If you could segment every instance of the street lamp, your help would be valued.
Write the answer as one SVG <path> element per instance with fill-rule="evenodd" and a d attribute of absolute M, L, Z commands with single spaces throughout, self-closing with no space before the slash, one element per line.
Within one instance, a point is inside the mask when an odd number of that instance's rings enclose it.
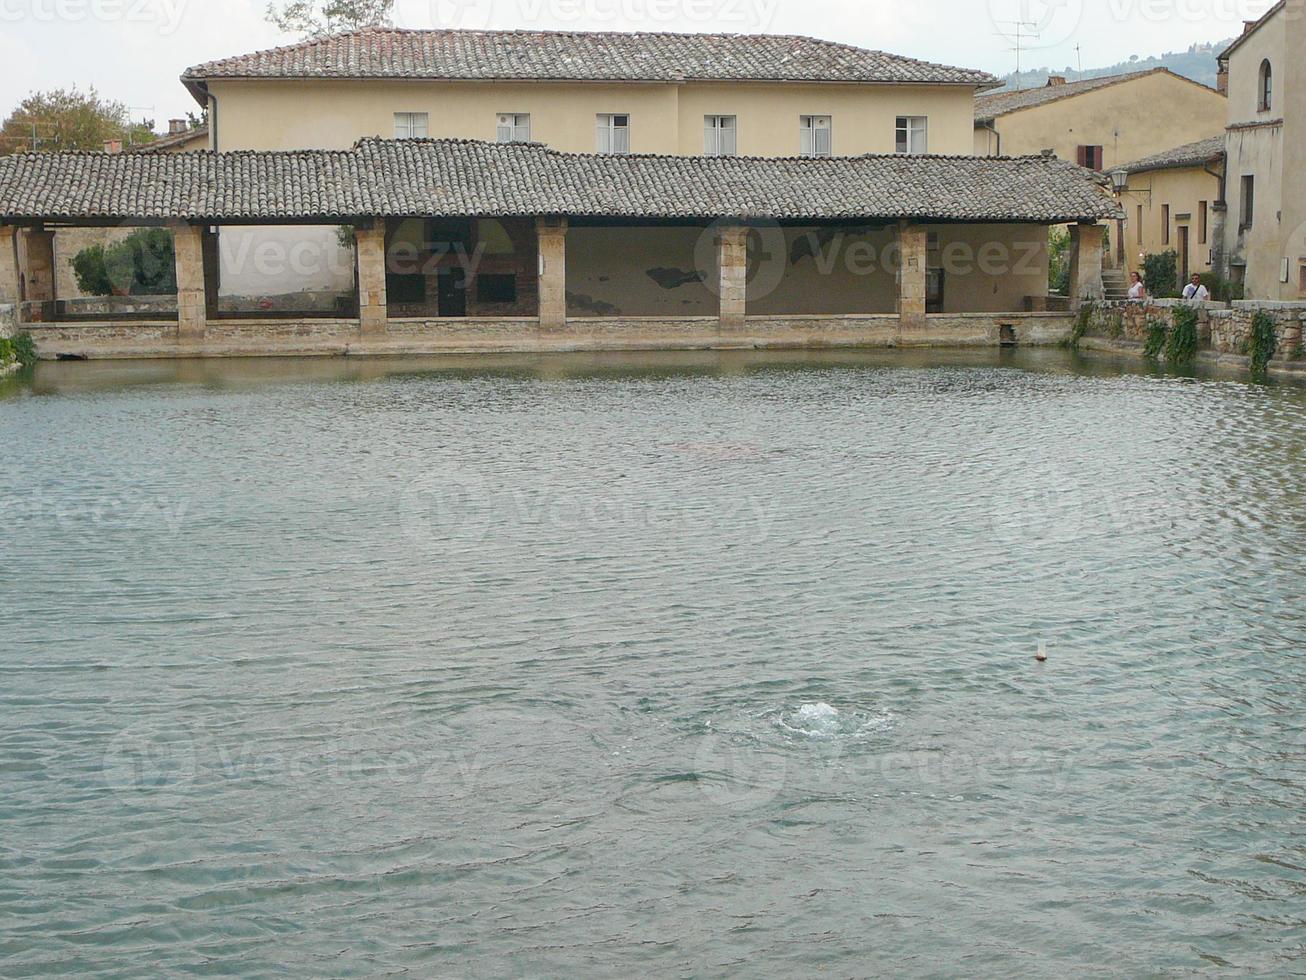
<path fill-rule="evenodd" d="M 1129 172 L 1122 168 L 1111 171 L 1110 176 L 1114 190 L 1117 196 L 1123 193 L 1127 187 L 1129 176 Z"/>

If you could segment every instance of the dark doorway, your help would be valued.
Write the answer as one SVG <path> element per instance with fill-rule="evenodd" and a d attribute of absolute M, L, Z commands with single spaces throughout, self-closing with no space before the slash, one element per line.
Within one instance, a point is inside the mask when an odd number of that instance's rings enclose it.
<path fill-rule="evenodd" d="M 1180 271 L 1179 278 L 1181 286 L 1187 283 L 1190 277 L 1190 229 L 1186 226 L 1179 226 L 1179 257 Z"/>
<path fill-rule="evenodd" d="M 438 277 L 438 313 L 440 317 L 465 317 L 467 309 L 466 272 L 462 267 L 440 269 Z"/>

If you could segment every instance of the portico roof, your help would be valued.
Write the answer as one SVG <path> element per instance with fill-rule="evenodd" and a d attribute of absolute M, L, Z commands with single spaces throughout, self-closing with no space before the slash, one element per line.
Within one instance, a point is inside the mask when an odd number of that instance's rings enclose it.
<path fill-rule="evenodd" d="M 907 219 L 942 222 L 1046 224 L 1113 219 L 1121 214 L 1098 175 L 1062 160 L 1044 157 L 1000 158 L 890 155 L 822 158 L 765 158 L 566 154 L 538 144 L 500 144 L 461 140 L 367 140 L 345 151 L 241 152 L 138 155 L 89 153 L 16 155 L 0 159 L 0 222 L 41 221 L 264 223 L 332 223 L 375 217 L 420 216 L 568 216 L 580 218 L 819 221 Z"/>

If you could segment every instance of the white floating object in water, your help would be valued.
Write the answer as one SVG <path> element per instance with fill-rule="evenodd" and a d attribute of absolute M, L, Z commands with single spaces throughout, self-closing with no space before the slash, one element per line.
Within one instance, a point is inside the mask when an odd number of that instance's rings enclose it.
<path fill-rule="evenodd" d="M 1042 663 L 1047 662 L 1048 656 L 1045 642 L 1040 640 L 1038 650 L 1035 656 L 1036 661 Z"/>

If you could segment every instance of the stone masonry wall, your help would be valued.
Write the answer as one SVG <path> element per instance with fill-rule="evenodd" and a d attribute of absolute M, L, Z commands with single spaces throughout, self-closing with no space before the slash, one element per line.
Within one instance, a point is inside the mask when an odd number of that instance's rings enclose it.
<path fill-rule="evenodd" d="M 1253 322 L 1256 313 L 1263 310 L 1274 319 L 1279 339 L 1274 360 L 1287 360 L 1299 354 L 1306 324 L 1306 304 L 1264 304 L 1253 302 L 1238 302 L 1230 309 L 1221 304 L 1209 303 L 1200 305 L 1198 326 L 1199 342 L 1205 348 L 1221 354 L 1246 355 Z M 1146 303 L 1100 304 L 1094 307 L 1088 335 L 1143 343 L 1146 339 L 1148 322 L 1158 320 L 1169 326 L 1173 321 L 1173 310 L 1179 306 L 1190 305 L 1177 300 L 1159 300 Z"/>

